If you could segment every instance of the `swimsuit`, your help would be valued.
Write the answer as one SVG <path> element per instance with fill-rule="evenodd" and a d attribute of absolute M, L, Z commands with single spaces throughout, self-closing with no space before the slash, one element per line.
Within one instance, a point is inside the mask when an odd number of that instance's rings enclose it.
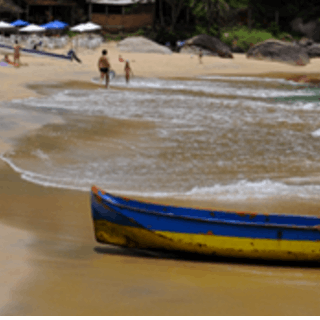
<path fill-rule="evenodd" d="M 109 72 L 109 68 L 100 68 L 100 72 L 103 73 L 108 73 Z"/>

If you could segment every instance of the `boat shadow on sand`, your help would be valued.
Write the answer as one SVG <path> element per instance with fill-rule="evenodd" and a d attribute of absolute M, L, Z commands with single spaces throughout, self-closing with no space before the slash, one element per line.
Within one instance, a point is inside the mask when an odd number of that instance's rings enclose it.
<path fill-rule="evenodd" d="M 297 268 L 320 269 L 320 262 L 300 261 L 267 260 L 258 259 L 225 257 L 219 256 L 209 256 L 182 252 L 170 251 L 149 250 L 126 248 L 109 245 L 106 246 L 98 246 L 94 247 L 94 251 L 99 254 L 122 256 L 137 258 L 171 260 L 191 262 L 196 263 L 208 263 L 223 264 L 246 265 L 266 266 L 275 267 L 288 267 Z"/>

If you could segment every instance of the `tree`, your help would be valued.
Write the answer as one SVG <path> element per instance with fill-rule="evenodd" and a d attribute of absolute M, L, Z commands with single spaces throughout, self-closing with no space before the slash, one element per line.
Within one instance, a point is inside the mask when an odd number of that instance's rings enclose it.
<path fill-rule="evenodd" d="M 180 14 L 181 10 L 186 3 L 186 0 L 166 0 L 166 2 L 170 5 L 171 9 L 171 24 L 170 31 L 173 32 L 175 28 L 179 14 Z"/>

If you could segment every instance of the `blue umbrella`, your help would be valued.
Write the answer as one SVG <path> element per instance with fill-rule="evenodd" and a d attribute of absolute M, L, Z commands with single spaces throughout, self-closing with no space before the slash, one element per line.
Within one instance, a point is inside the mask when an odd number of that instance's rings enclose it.
<path fill-rule="evenodd" d="M 30 23 L 27 22 L 23 20 L 17 20 L 11 23 L 11 25 L 15 27 L 21 27 L 29 25 Z"/>
<path fill-rule="evenodd" d="M 70 26 L 69 25 L 69 24 L 58 20 L 56 20 L 54 21 L 53 22 L 64 27 Z"/>
<path fill-rule="evenodd" d="M 45 29 L 63 29 L 67 26 L 65 24 L 59 21 L 55 21 L 42 25 Z"/>

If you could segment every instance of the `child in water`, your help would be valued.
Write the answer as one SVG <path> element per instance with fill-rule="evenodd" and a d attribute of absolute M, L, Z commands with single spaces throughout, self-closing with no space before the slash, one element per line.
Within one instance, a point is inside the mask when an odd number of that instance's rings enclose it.
<path fill-rule="evenodd" d="M 130 67 L 129 60 L 126 60 L 125 69 L 124 67 L 126 82 L 128 85 L 130 78 L 130 73 L 133 77 L 133 73 Z"/>

